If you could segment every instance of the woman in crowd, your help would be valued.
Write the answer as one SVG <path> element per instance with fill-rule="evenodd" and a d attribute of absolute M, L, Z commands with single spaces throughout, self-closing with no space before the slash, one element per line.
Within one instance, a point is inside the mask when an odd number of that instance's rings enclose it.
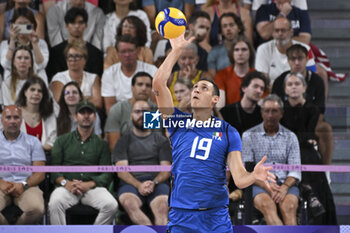
<path fill-rule="evenodd" d="M 123 18 L 117 28 L 117 38 L 122 35 L 129 34 L 134 37 L 137 41 L 137 45 L 139 49 L 138 56 L 138 60 L 143 61 L 147 63 L 153 64 L 153 54 L 150 48 L 146 47 L 145 45 L 147 41 L 146 32 L 146 26 L 137 16 L 130 15 Z M 107 48 L 107 55 L 104 62 L 104 70 L 121 60 L 118 57 L 116 49 L 113 45 Z"/>
<path fill-rule="evenodd" d="M 147 39 L 146 46 L 150 48 L 151 40 L 151 29 L 149 20 L 146 13 L 143 10 L 137 9 L 134 6 L 133 0 L 114 0 L 115 7 L 115 11 L 107 14 L 106 22 L 104 28 L 103 48 L 104 52 L 107 52 L 107 48 L 115 45 L 117 32 L 116 30 L 122 19 L 128 16 L 132 15 L 138 17 L 146 26 L 146 37 Z"/>
<path fill-rule="evenodd" d="M 64 85 L 70 81 L 74 81 L 78 83 L 81 90 L 83 94 L 84 98 L 88 100 L 94 104 L 96 108 L 102 108 L 102 102 L 100 82 L 100 78 L 95 74 L 84 71 L 84 69 L 87 59 L 87 49 L 83 41 L 74 41 L 68 44 L 64 52 L 65 53 L 68 69 L 67 71 L 60 72 L 56 74 L 53 78 L 51 82 L 50 88 L 53 94 L 55 100 L 58 102 L 61 96 L 62 90 Z"/>
<path fill-rule="evenodd" d="M 62 90 L 58 104 L 59 104 L 59 112 L 60 113 L 56 114 L 57 120 L 57 135 L 59 136 L 66 133 L 73 131 L 78 127 L 74 119 L 76 105 L 84 99 L 83 94 L 79 87 L 78 83 L 74 81 L 69 81 L 71 82 L 66 83 L 62 89 Z M 100 126 L 100 119 L 98 115 L 96 115 L 96 119 L 94 125 L 94 130 L 95 134 L 99 135 L 103 134 Z"/>
<path fill-rule="evenodd" d="M 211 46 L 214 46 L 220 43 L 219 26 L 219 19 L 222 14 L 226 13 L 231 12 L 235 14 L 240 17 L 243 23 L 245 30 L 245 35 L 252 44 L 253 40 L 253 26 L 250 11 L 244 8 L 240 8 L 239 0 L 207 0 L 207 4 L 202 6 L 201 9 L 209 14 L 211 19 L 212 24 L 210 36 L 210 40 L 209 41 Z"/>
<path fill-rule="evenodd" d="M 34 29 L 37 35 L 40 39 L 45 39 L 45 19 L 43 15 L 39 12 L 36 10 L 29 7 L 30 3 L 31 4 L 32 0 L 9 0 L 9 5 L 8 9 L 11 9 L 0 15 L 0 41 L 10 39 L 10 31 L 11 19 L 13 18 L 14 12 L 16 9 L 24 7 L 30 10 L 33 14 L 34 15 L 37 27 Z"/>
<path fill-rule="evenodd" d="M 5 76 L 3 81 L 1 85 L 3 104 L 6 105 L 14 104 L 19 93 L 23 85 L 28 79 L 34 75 L 34 71 L 33 69 L 34 65 L 34 61 L 33 57 L 32 52 L 28 47 L 24 46 L 18 46 L 13 52 L 11 63 L 11 71 L 8 77 Z M 47 82 L 45 79 L 44 82 L 47 86 Z"/>
<path fill-rule="evenodd" d="M 185 112 L 192 113 L 191 105 L 190 101 L 191 91 L 192 93 L 193 84 L 190 80 L 186 79 L 179 79 L 175 82 L 174 87 L 174 94 L 176 99 L 178 103 L 177 107 L 182 111 Z"/>
<path fill-rule="evenodd" d="M 21 130 L 27 133 L 36 137 L 40 140 L 44 150 L 49 151 L 52 147 L 56 139 L 57 135 L 57 130 L 56 119 L 53 110 L 53 103 L 46 85 L 40 77 L 32 76 L 25 82 L 19 94 L 17 99 L 16 104 L 21 108 L 22 112 L 23 121 L 21 126 Z"/>
<path fill-rule="evenodd" d="M 317 106 L 307 101 L 304 95 L 307 87 L 306 81 L 301 73 L 289 73 L 285 79 L 285 92 L 289 99 L 285 102 L 284 115 L 281 121 L 283 125 L 295 133 L 298 138 L 301 154 L 301 164 L 323 164 L 315 147 L 317 144 L 317 139 L 315 133 L 315 129 L 319 116 L 319 111 Z M 322 172 L 304 172 L 302 175 L 302 182 L 300 186 L 301 194 L 308 201 L 309 207 L 309 224 L 324 225 L 322 224 L 336 225 L 337 223 L 333 198 L 328 182 L 324 173 Z"/>
<path fill-rule="evenodd" d="M 4 69 L 4 79 L 10 76 L 12 61 L 15 49 L 20 46 L 25 46 L 29 47 L 33 55 L 33 67 L 34 73 L 40 76 L 47 84 L 47 78 L 45 70 L 47 63 L 48 63 L 49 53 L 48 47 L 45 41 L 39 38 L 36 32 L 37 27 L 37 23 L 32 12 L 28 8 L 20 7 L 14 11 L 12 20 L 11 21 L 10 32 L 10 36 L 9 40 L 5 40 L 1 42 L 0 48 L 1 60 L 1 64 Z M 34 30 L 30 32 L 24 32 L 21 30 L 19 25 L 30 25 Z"/>

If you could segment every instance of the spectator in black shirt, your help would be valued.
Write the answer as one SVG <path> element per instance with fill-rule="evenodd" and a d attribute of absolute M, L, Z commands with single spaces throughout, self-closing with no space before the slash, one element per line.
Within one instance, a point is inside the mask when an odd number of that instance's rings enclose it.
<path fill-rule="evenodd" d="M 262 122 L 260 110 L 258 103 L 264 93 L 265 88 L 268 86 L 267 80 L 262 72 L 254 72 L 249 73 L 243 78 L 240 90 L 242 98 L 241 101 L 235 103 L 224 107 L 220 111 L 225 121 L 226 121 L 234 127 L 235 127 L 242 137 L 243 132 L 248 129 Z"/>

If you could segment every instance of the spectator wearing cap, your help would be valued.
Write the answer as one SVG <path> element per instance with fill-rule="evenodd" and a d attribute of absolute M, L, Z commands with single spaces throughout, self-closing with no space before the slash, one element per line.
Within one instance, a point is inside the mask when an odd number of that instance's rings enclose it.
<path fill-rule="evenodd" d="M 106 188 L 111 181 L 112 177 L 110 173 L 53 173 L 51 177 L 53 183 L 57 186 L 51 195 L 49 203 L 50 220 L 52 225 L 66 225 L 66 220 L 65 211 L 69 208 L 79 203 L 93 207 L 99 211 L 94 223 L 98 225 L 105 224 L 112 224 L 113 219 L 118 207 L 118 203 Z M 52 165 L 81 165 L 85 166 L 90 165 L 111 165 L 111 159 L 110 152 L 106 142 L 94 133 L 94 122 L 96 118 L 96 107 L 90 102 L 85 100 L 77 104 L 76 109 L 75 118 L 78 125 L 77 130 L 58 137 L 52 150 Z"/>

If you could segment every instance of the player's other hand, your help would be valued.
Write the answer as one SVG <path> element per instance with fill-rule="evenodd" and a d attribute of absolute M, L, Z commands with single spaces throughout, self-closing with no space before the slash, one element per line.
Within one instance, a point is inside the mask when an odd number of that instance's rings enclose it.
<path fill-rule="evenodd" d="M 263 165 L 266 160 L 267 160 L 267 156 L 265 156 L 260 160 L 262 161 L 258 162 L 254 168 L 253 174 L 256 180 L 258 180 L 263 181 L 269 188 L 270 186 L 268 181 L 275 183 L 276 183 L 276 179 L 275 175 L 268 171 L 272 170 L 272 167 L 266 167 Z"/>

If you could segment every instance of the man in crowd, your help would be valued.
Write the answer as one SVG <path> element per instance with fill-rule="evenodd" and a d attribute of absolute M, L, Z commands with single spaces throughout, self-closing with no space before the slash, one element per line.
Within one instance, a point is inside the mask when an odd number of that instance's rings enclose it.
<path fill-rule="evenodd" d="M 38 224 L 45 212 L 43 193 L 38 186 L 45 179 L 45 173 L 33 172 L 34 173 L 22 171 L 24 172 L 13 172 L 1 173 L 0 182 L 0 209 L 1 211 L 12 202 L 21 209 L 23 213 L 18 219 L 16 223 L 20 225 L 31 224 Z M 45 154 L 40 142 L 37 138 L 20 131 L 20 126 L 22 122 L 22 113 L 20 109 L 13 105 L 5 107 L 2 113 L 1 122 L 3 126 L 3 129 L 0 134 L 0 165 L 17 166 L 21 165 L 26 166 L 44 166 L 46 161 Z M 5 217 L 0 212 L 0 224 L 5 226 L 9 224 Z"/>
<path fill-rule="evenodd" d="M 132 81 L 131 87 L 132 93 L 132 97 L 129 99 L 121 101 L 113 105 L 108 116 L 105 127 L 105 132 L 108 136 L 109 146 L 112 152 L 116 143 L 121 136 L 131 131 L 133 126 L 130 118 L 132 110 L 132 105 L 138 100 L 142 100 L 149 101 L 150 105 L 155 108 L 154 104 L 150 100 L 152 89 L 152 76 L 145 72 L 138 72 L 133 76 Z"/>
<path fill-rule="evenodd" d="M 96 218 L 94 224 L 98 225 L 105 224 L 111 224 L 118 209 L 118 203 L 106 188 L 110 183 L 112 179 L 111 173 L 53 173 L 51 177 L 52 182 L 58 186 L 51 195 L 49 203 L 50 219 L 51 224 L 56 225 L 66 225 L 66 215 L 65 211 L 69 208 L 81 202 L 82 204 L 90 206 L 100 211 Z M 94 123 L 96 116 L 96 107 L 90 102 L 85 100 L 77 104 L 75 118 L 77 122 L 78 126 L 77 130 L 63 135 L 57 138 L 52 150 L 52 165 L 111 165 L 111 159 L 107 143 L 102 139 L 94 134 Z"/>
<path fill-rule="evenodd" d="M 301 44 L 307 48 L 308 52 L 307 62 L 307 66 L 309 70 L 316 71 L 316 67 L 314 59 L 311 51 L 309 46 L 307 45 L 292 39 L 293 33 L 293 29 L 290 22 L 287 18 L 281 17 L 272 22 L 273 28 L 272 37 L 273 35 L 273 40 L 267 42 L 260 45 L 257 49 L 256 55 L 255 66 L 256 70 L 266 74 L 267 77 L 269 77 L 271 86 L 276 78 L 282 73 L 290 69 L 287 59 L 286 52 L 288 48 L 294 44 Z"/>
<path fill-rule="evenodd" d="M 134 224 L 147 225 L 153 225 L 148 216 L 140 209 L 145 203 L 149 206 L 153 213 L 155 218 L 154 225 L 166 225 L 168 221 L 167 215 L 168 211 L 167 201 L 170 188 L 168 182 L 170 176 L 170 172 L 149 173 L 134 173 L 125 172 L 117 174 L 121 181 L 119 186 L 117 195 L 120 203 L 126 211 Z M 113 152 L 114 161 L 117 166 L 138 165 L 171 165 L 171 150 L 168 139 L 163 136 L 158 132 L 143 128 L 143 112 L 152 110 L 146 100 L 137 100 L 133 105 L 131 116 L 133 127 L 132 131 L 128 134 L 123 136 L 119 139 Z"/>
<path fill-rule="evenodd" d="M 101 50 L 102 49 L 103 33 L 103 28 L 105 21 L 105 16 L 102 10 L 90 3 L 83 0 L 65 0 L 57 3 L 52 7 L 48 11 L 46 17 L 48 31 L 49 41 L 52 48 L 65 40 L 69 39 L 69 33 L 67 30 L 66 25 L 64 21 L 64 17 L 67 11 L 72 7 L 83 8 L 87 11 L 89 17 L 88 18 L 87 27 L 84 33 L 84 40 L 90 42 L 96 47 Z"/>
<path fill-rule="evenodd" d="M 47 74 L 50 79 L 58 72 L 61 72 L 67 70 L 67 61 L 64 54 L 64 51 L 68 43 L 70 43 L 74 40 L 79 40 L 84 41 L 83 35 L 87 27 L 88 18 L 88 14 L 84 8 L 80 8 L 72 7 L 67 12 L 64 18 L 66 28 L 69 33 L 68 39 L 51 48 L 50 52 L 50 56 L 49 63 L 46 69 Z M 85 44 L 88 52 L 87 62 L 86 60 L 85 70 L 91 73 L 97 74 L 101 77 L 103 70 L 103 53 L 99 49 L 89 42 L 85 40 Z"/>
<path fill-rule="evenodd" d="M 279 122 L 283 115 L 283 101 L 276 95 L 269 95 L 263 100 L 261 112 L 263 122 L 243 133 L 242 144 L 242 158 L 244 162 L 257 162 L 267 154 L 270 155 L 266 163 L 300 165 L 300 153 L 298 140 L 295 134 L 282 126 Z M 278 178 L 277 183 L 270 183 L 271 190 L 265 183 L 258 181 L 253 185 L 253 194 L 254 206 L 263 214 L 268 225 L 297 225 L 296 212 L 298 205 L 299 190 L 296 183 L 301 180 L 301 172 L 297 171 L 274 171 L 275 176 Z M 283 217 L 282 221 L 277 212 L 278 207 Z"/>
<path fill-rule="evenodd" d="M 153 65 L 137 60 L 139 50 L 137 46 L 136 40 L 132 36 L 127 34 L 118 38 L 116 45 L 117 53 L 120 59 L 120 62 L 113 65 L 104 71 L 102 78 L 101 94 L 104 98 L 104 102 L 107 115 L 108 115 L 111 108 L 114 104 L 120 101 L 129 99 L 132 97 L 131 86 L 131 81 L 133 76 L 138 72 L 145 72 L 149 74 L 153 77 L 157 70 L 157 68 Z"/>
<path fill-rule="evenodd" d="M 242 98 L 240 101 L 230 105 L 228 105 L 221 109 L 220 112 L 225 120 L 237 130 L 242 137 L 243 132 L 262 122 L 260 106 L 258 104 L 262 97 L 265 89 L 268 85 L 266 77 L 260 72 L 253 71 L 248 74 L 243 78 L 240 90 Z"/>
<path fill-rule="evenodd" d="M 234 41 L 229 51 L 229 57 L 231 64 L 230 66 L 218 72 L 215 76 L 214 80 L 220 90 L 220 100 L 217 104 L 216 107 L 220 109 L 226 105 L 234 103 L 241 100 L 240 89 L 243 77 L 249 73 L 255 70 L 253 66 L 254 64 L 254 49 L 251 44 L 245 36 L 238 36 Z"/>

